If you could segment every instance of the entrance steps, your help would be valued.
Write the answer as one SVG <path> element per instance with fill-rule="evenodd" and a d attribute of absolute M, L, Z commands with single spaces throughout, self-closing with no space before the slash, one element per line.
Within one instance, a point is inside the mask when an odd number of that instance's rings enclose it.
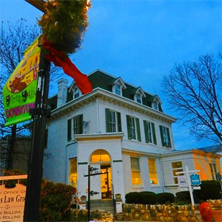
<path fill-rule="evenodd" d="M 98 200 L 91 200 L 90 203 L 90 209 L 93 210 L 98 209 L 111 212 L 113 215 L 114 213 L 114 204 L 112 199 L 100 199 Z"/>

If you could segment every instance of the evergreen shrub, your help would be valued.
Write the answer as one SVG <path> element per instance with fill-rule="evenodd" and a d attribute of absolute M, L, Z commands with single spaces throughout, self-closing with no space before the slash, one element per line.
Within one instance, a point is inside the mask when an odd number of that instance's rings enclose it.
<path fill-rule="evenodd" d="M 157 202 L 157 196 L 154 192 L 144 191 L 142 192 L 131 192 L 125 195 L 126 201 L 126 203 L 143 204 L 156 204 Z"/>
<path fill-rule="evenodd" d="M 172 193 L 164 192 L 163 193 L 159 193 L 157 194 L 157 198 L 158 204 L 159 204 L 174 203 L 175 201 L 175 197 Z"/>
<path fill-rule="evenodd" d="M 205 201 L 211 199 L 221 199 L 221 189 L 220 182 L 215 180 L 207 180 L 202 182 L 200 186 L 201 186 L 201 190 L 195 190 L 194 192 L 194 196 L 199 200 Z"/>
<path fill-rule="evenodd" d="M 189 191 L 179 191 L 181 192 L 177 192 L 176 195 L 176 202 L 178 202 L 191 203 L 190 195 Z"/>

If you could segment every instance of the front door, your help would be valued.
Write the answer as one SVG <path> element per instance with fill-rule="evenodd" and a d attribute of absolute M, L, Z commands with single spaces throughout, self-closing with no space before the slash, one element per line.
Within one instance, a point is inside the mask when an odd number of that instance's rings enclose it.
<path fill-rule="evenodd" d="M 103 174 L 101 174 L 101 195 L 102 199 L 111 199 L 112 197 L 112 179 L 111 168 L 110 164 L 105 164 L 107 165 L 101 165 L 101 172 L 103 172 Z"/>

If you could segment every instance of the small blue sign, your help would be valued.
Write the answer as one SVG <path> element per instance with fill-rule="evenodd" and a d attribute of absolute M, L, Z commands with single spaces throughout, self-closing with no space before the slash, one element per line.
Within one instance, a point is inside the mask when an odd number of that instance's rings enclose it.
<path fill-rule="evenodd" d="M 201 184 L 200 177 L 198 174 L 192 174 L 191 176 L 190 174 L 191 184 L 191 185 L 195 186 L 199 186 Z"/>

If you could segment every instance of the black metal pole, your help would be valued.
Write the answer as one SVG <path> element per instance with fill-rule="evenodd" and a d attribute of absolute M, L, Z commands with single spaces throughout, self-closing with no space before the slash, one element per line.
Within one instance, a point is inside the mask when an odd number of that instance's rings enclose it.
<path fill-rule="evenodd" d="M 88 165 L 88 221 L 90 221 L 90 188 L 91 190 L 90 185 L 90 165 Z"/>
<path fill-rule="evenodd" d="M 43 156 L 44 150 L 45 132 L 47 113 L 48 87 L 49 89 L 49 74 L 50 62 L 45 59 L 45 55 L 44 50 L 41 50 L 39 69 L 38 76 L 38 85 L 36 95 L 35 109 L 31 111 L 34 118 L 32 136 L 31 151 L 30 156 L 28 172 L 28 178 L 27 185 L 25 206 L 24 217 L 24 221 L 39 221 L 39 209 L 41 186 L 41 182 L 43 170 Z"/>
<path fill-rule="evenodd" d="M 11 129 L 12 131 L 11 137 L 10 146 L 8 150 L 8 159 L 7 166 L 7 170 L 13 169 L 13 164 L 15 151 L 15 147 L 16 133 L 16 125 L 17 124 L 13 125 Z"/>

